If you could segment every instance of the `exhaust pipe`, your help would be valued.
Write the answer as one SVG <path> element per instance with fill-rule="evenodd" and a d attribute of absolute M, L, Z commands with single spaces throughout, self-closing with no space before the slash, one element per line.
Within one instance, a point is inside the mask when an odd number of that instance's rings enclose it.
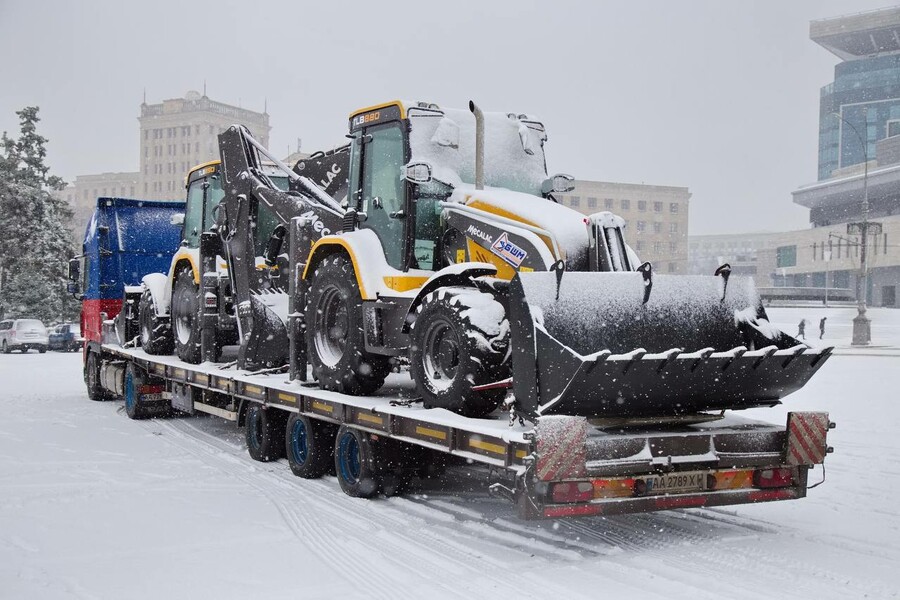
<path fill-rule="evenodd" d="M 470 111 L 474 114 L 476 121 L 476 138 L 475 161 L 475 186 L 476 190 L 484 190 L 484 122 L 483 113 L 479 107 L 474 102 L 470 100 L 469 105 Z"/>

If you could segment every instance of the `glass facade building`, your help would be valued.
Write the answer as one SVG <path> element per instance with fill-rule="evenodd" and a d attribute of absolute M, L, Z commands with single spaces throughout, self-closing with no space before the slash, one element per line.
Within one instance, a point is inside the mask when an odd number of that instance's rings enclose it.
<path fill-rule="evenodd" d="M 820 99 L 818 163 L 818 181 L 830 179 L 836 170 L 863 163 L 867 155 L 869 161 L 876 159 L 875 143 L 880 140 L 900 133 L 900 36 L 896 35 L 900 24 L 900 12 L 895 8 L 812 23 L 811 38 L 843 60 L 835 66 L 833 82 L 821 88 Z"/>

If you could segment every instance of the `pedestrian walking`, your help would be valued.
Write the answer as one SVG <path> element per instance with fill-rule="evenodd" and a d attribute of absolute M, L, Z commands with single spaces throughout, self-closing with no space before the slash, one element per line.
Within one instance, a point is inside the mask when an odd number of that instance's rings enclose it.
<path fill-rule="evenodd" d="M 822 340 L 825 332 L 825 324 L 827 317 L 823 317 L 820 321 L 819 326 L 820 331 L 820 335 L 819 339 Z"/>
<path fill-rule="evenodd" d="M 805 333 L 806 320 L 805 319 L 801 319 L 798 326 L 798 333 L 797 337 L 806 340 Z"/>

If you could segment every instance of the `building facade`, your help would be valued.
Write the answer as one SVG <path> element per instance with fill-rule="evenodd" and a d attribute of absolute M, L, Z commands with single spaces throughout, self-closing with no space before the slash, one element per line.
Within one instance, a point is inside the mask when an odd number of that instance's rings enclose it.
<path fill-rule="evenodd" d="M 139 143 L 140 171 L 135 172 L 80 175 L 58 195 L 72 206 L 75 215 L 72 223 L 73 235 L 79 246 L 88 220 L 93 211 L 97 197 L 113 196 L 160 200 L 184 199 L 184 182 L 189 168 L 219 158 L 217 135 L 234 123 L 245 125 L 263 146 L 268 147 L 270 133 L 269 116 L 266 111 L 261 113 L 215 101 L 194 91 L 189 91 L 184 98 L 169 99 L 157 104 L 141 103 L 139 121 Z"/>
<path fill-rule="evenodd" d="M 870 161 L 876 156 L 875 142 L 900 133 L 900 6 L 852 15 L 813 21 L 810 25 L 810 38 L 842 60 L 835 67 L 834 81 L 820 90 L 818 180 L 822 181 L 835 176 L 840 169 L 863 163 L 867 156 Z"/>
<path fill-rule="evenodd" d="M 688 269 L 687 256 L 688 222 L 690 193 L 687 187 L 649 185 L 581 180 L 576 180 L 574 190 L 566 194 L 554 194 L 561 203 L 587 215 L 608 210 L 626 220 L 626 239 L 642 260 L 651 262 L 658 272 L 686 273 Z"/>
<path fill-rule="evenodd" d="M 261 113 L 215 101 L 192 90 L 185 97 L 166 100 L 158 104 L 141 104 L 140 127 L 141 186 L 138 193 L 141 198 L 152 199 L 177 199 L 183 197 L 184 179 L 190 167 L 219 158 L 217 136 L 234 123 L 239 123 L 246 126 L 257 141 L 267 148 L 271 129 L 267 112 Z"/>
<path fill-rule="evenodd" d="M 819 112 L 819 157 L 818 180 L 793 191 L 793 201 L 810 210 L 811 229 L 776 233 L 697 237 L 690 240 L 692 268 L 707 272 L 712 258 L 725 262 L 736 261 L 747 274 L 753 273 L 758 287 L 848 288 L 858 296 L 864 293 L 869 305 L 893 307 L 900 306 L 897 296 L 900 289 L 900 6 L 811 22 L 810 38 L 842 60 L 835 68 L 835 80 L 821 89 Z M 875 224 L 866 237 L 868 271 L 867 290 L 860 290 L 862 240 L 860 232 L 862 222 Z M 711 249 L 714 244 L 721 244 L 721 256 Z M 725 245 L 737 252 L 725 252 Z"/>

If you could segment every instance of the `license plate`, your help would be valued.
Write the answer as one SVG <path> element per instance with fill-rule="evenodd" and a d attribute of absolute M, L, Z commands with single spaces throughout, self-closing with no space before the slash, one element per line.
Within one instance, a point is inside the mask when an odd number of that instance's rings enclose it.
<path fill-rule="evenodd" d="M 707 472 L 682 472 L 680 473 L 672 473 L 661 475 L 657 475 L 646 478 L 645 482 L 646 484 L 647 494 L 662 494 L 679 493 L 695 491 L 702 491 L 706 489 L 707 476 Z"/>
<path fill-rule="evenodd" d="M 162 393 L 151 393 L 147 394 L 141 394 L 141 402 L 151 402 L 164 400 L 163 399 Z"/>

